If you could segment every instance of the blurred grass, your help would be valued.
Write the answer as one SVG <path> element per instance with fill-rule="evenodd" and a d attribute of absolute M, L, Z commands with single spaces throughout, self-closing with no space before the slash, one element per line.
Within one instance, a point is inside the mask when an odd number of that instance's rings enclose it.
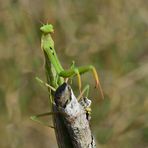
<path fill-rule="evenodd" d="M 49 22 L 54 24 L 55 28 L 54 39 L 59 57 L 64 67 L 68 67 L 73 59 L 77 65 L 91 64 L 95 65 L 99 73 L 103 88 L 107 98 L 103 101 L 99 100 L 99 95 L 94 88 L 94 84 L 89 74 L 83 75 L 83 85 L 89 83 L 91 87 L 90 97 L 93 98 L 93 112 L 91 125 L 97 140 L 99 146 L 103 148 L 144 148 L 148 147 L 148 89 L 148 41 L 148 1 L 142 0 L 94 0 L 90 1 L 54 0 L 33 1 L 25 0 L 6 0 L 0 2 L 0 76 L 1 80 L 0 87 L 0 118 L 1 122 L 0 127 L 0 147 L 5 148 L 10 147 L 15 148 L 19 147 L 38 148 L 51 146 L 52 148 L 57 147 L 53 130 L 39 125 L 29 120 L 29 116 L 33 114 L 40 113 L 48 111 L 48 94 L 46 90 L 38 85 L 33 78 L 37 75 L 45 80 L 43 55 L 40 46 L 40 33 L 39 28 L 42 22 L 44 23 Z M 77 86 L 75 82 L 72 87 Z"/>

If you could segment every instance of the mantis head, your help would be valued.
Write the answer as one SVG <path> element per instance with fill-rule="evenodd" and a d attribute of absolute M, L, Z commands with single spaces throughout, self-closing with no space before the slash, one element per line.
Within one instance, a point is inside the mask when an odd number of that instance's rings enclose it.
<path fill-rule="evenodd" d="M 41 27 L 40 28 L 41 31 L 46 34 L 47 33 L 53 33 L 54 32 L 53 25 L 51 24 L 47 24 L 45 25 L 44 25 Z"/>

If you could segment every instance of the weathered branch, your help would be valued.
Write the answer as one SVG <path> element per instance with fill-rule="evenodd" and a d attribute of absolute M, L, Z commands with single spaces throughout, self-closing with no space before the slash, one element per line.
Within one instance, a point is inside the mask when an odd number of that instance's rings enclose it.
<path fill-rule="evenodd" d="M 72 90 L 70 86 L 66 83 L 64 83 L 60 86 L 59 86 L 55 93 L 55 102 L 57 106 L 57 108 L 61 115 L 64 121 L 64 123 L 68 130 L 69 134 L 71 138 L 71 142 L 72 142 L 74 148 L 94 148 L 96 147 L 95 143 L 94 138 L 91 133 L 88 116 L 86 111 L 84 107 L 78 101 L 74 95 Z"/>

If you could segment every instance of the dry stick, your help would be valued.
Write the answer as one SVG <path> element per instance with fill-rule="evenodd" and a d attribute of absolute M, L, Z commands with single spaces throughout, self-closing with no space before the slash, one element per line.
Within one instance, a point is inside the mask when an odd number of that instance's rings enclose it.
<path fill-rule="evenodd" d="M 74 148 L 95 148 L 96 146 L 94 139 L 94 137 L 92 136 L 89 124 L 89 120 L 87 117 L 86 112 L 84 108 L 78 101 L 76 97 L 75 97 L 71 88 L 67 83 L 64 83 L 60 86 L 59 86 L 55 93 L 55 102 L 58 108 L 58 111 L 62 113 L 64 122 L 68 130 L 69 134 L 71 138 L 71 142 L 72 142 Z"/>

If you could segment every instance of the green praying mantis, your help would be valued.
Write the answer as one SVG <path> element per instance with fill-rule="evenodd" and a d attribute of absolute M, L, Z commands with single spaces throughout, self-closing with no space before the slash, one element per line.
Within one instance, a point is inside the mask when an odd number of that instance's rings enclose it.
<path fill-rule="evenodd" d="M 47 80 L 47 83 L 45 83 L 40 79 L 37 77 L 36 76 L 37 81 L 43 84 L 49 88 L 49 92 L 52 94 L 53 94 L 60 85 L 69 78 L 71 78 L 77 75 L 80 94 L 77 98 L 80 100 L 85 92 L 87 92 L 86 98 L 88 95 L 88 93 L 89 85 L 86 85 L 84 89 L 81 91 L 82 84 L 81 83 L 81 77 L 80 75 L 85 73 L 89 71 L 92 71 L 96 83 L 96 87 L 100 89 L 100 92 L 103 99 L 104 97 L 103 91 L 102 89 L 97 72 L 94 66 L 90 65 L 78 67 L 75 67 L 73 64 L 70 69 L 66 70 L 63 68 L 57 56 L 54 46 L 54 42 L 50 34 L 54 32 L 53 26 L 51 24 L 47 24 L 40 27 L 41 32 L 42 30 L 41 45 L 41 49 L 43 50 L 45 57 L 45 64 Z M 53 95 L 51 95 L 50 94 L 50 99 L 51 103 L 54 103 L 53 99 Z M 85 111 L 90 112 L 89 110 L 89 108 Z M 35 116 L 31 119 L 35 120 Z M 47 113 L 44 114 L 47 115 Z M 39 116 L 37 117 L 40 117 L 40 114 Z M 51 112 L 50 115 L 52 114 Z M 65 77 L 65 81 L 64 79 Z M 41 115 L 42 116 L 42 113 Z"/>
<path fill-rule="evenodd" d="M 81 91 L 82 88 L 81 75 L 87 72 L 91 71 L 93 74 L 95 81 L 96 85 L 94 85 L 98 88 L 99 88 L 102 98 L 104 98 L 103 90 L 102 89 L 97 72 L 94 66 L 90 65 L 78 67 L 74 66 L 76 65 L 70 66 L 72 67 L 67 70 L 65 70 L 62 66 L 57 56 L 54 46 L 54 42 L 51 35 L 54 31 L 53 26 L 50 24 L 45 24 L 47 25 L 43 25 L 40 29 L 42 31 L 41 44 L 41 49 L 43 50 L 45 58 L 45 67 L 46 71 L 47 83 L 45 83 L 41 80 L 38 77 L 37 79 L 39 82 L 45 84 L 48 88 L 50 95 L 49 95 L 52 106 L 52 112 L 48 113 L 45 113 L 34 116 L 31 117 L 31 119 L 38 122 L 42 124 L 45 124 L 39 120 L 37 119 L 40 117 L 48 115 L 53 115 L 54 127 L 56 132 L 56 134 L 58 141 L 65 141 L 64 146 L 61 145 L 61 142 L 58 142 L 60 148 L 67 147 L 71 147 L 71 143 L 67 143 L 67 141 L 71 141 L 70 139 L 68 140 L 66 139 L 69 137 L 64 124 L 61 117 L 63 116 L 59 114 L 57 109 L 55 105 L 54 99 L 54 95 L 56 90 L 59 86 L 65 82 L 67 82 L 69 78 L 74 78 L 72 77 L 77 76 L 79 89 L 80 93 L 78 100 L 79 100 L 84 97 L 82 97 L 85 91 L 88 90 L 89 86 L 88 85 L 82 90 Z M 91 112 L 89 105 L 86 108 L 86 113 L 87 113 Z M 49 127 L 53 127 L 53 126 L 49 126 L 48 124 Z"/>
<path fill-rule="evenodd" d="M 62 82 L 62 78 L 69 78 L 75 76 L 77 76 L 78 80 L 79 90 L 81 94 L 82 83 L 81 82 L 81 77 L 80 75 L 85 73 L 89 71 L 93 71 L 92 72 L 95 79 L 96 85 L 96 87 L 100 89 L 100 92 L 103 99 L 104 97 L 103 91 L 102 89 L 97 72 L 94 66 L 92 65 L 83 66 L 79 67 L 72 66 L 70 69 L 66 70 L 65 71 L 61 64 L 57 56 L 54 46 L 54 42 L 50 34 L 54 32 L 53 26 L 50 24 L 45 24 L 47 25 L 43 25 L 40 29 L 42 31 L 41 46 L 42 50 L 46 53 L 48 57 L 56 72 L 56 74 L 57 78 L 56 83 L 61 84 Z M 55 85 L 56 87 L 56 84 Z"/>

